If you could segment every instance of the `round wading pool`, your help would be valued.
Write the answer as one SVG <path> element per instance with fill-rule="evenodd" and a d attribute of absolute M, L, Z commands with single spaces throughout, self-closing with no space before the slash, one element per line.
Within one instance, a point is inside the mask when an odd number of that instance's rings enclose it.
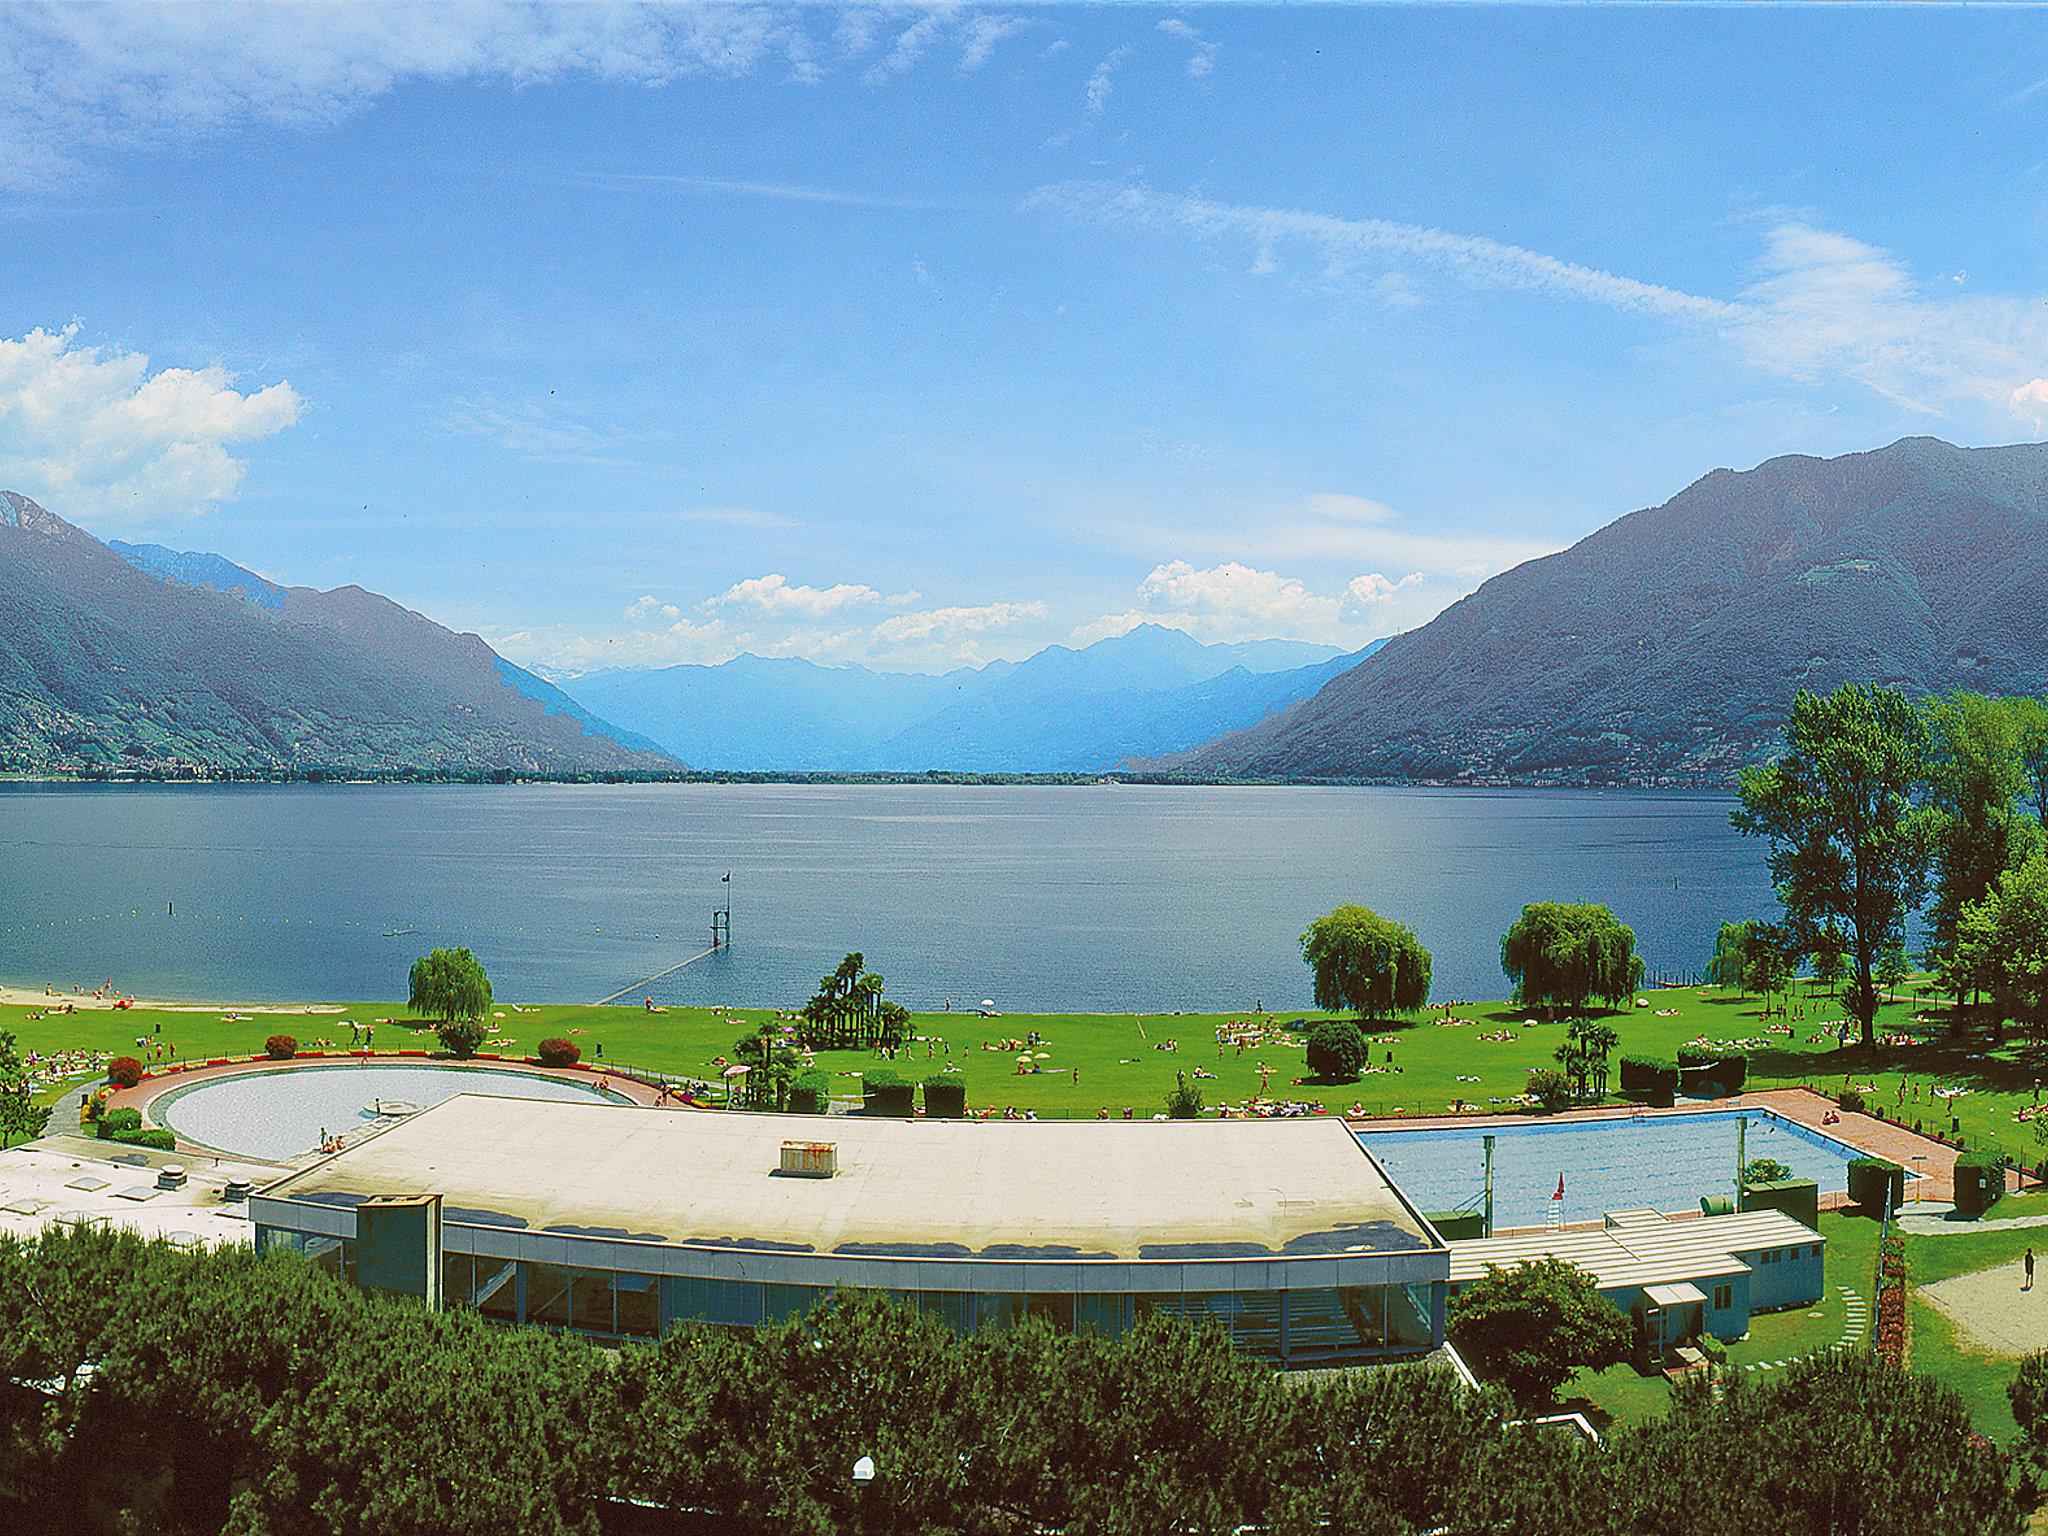
<path fill-rule="evenodd" d="M 225 1153 L 277 1161 L 319 1149 L 324 1135 L 341 1136 L 410 1115 L 466 1092 L 517 1098 L 632 1103 L 622 1095 L 574 1079 L 505 1069 L 416 1062 L 390 1063 L 373 1061 L 253 1069 L 172 1089 L 151 1103 L 150 1117 L 185 1140 Z"/>

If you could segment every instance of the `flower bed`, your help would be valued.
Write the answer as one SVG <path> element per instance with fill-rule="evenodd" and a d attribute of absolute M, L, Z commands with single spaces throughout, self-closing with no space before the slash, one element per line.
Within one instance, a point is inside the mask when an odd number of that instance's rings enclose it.
<path fill-rule="evenodd" d="M 1875 1344 L 1880 1356 L 1896 1365 L 1903 1365 L 1906 1339 L 1906 1270 L 1904 1244 L 1901 1234 L 1893 1233 L 1885 1238 L 1880 1248 L 1877 1279 L 1877 1303 L 1875 1311 Z"/>

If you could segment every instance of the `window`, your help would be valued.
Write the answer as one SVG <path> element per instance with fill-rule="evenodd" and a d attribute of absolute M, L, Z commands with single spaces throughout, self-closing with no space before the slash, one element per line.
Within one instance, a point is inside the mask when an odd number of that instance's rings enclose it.
<path fill-rule="evenodd" d="M 1717 1311 L 1726 1311 L 1732 1306 L 1732 1285 L 1722 1284 L 1714 1287 L 1712 1303 L 1713 1309 Z"/>

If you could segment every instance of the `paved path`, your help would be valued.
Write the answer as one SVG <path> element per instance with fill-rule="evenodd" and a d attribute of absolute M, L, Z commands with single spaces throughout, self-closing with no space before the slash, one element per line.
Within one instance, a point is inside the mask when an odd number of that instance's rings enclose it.
<path fill-rule="evenodd" d="M 1975 1232 L 2048 1226 L 2048 1209 L 2033 1215 L 1983 1220 L 1952 1220 L 1941 1214 L 1914 1214 L 1910 1205 L 1904 1208 L 1897 1224 L 1901 1230 L 1915 1235 L 1946 1236 L 1965 1235 Z M 1952 1205 L 1943 1210 L 1953 1210 Z"/>
<path fill-rule="evenodd" d="M 1745 1371 L 1767 1371 L 1784 1368 L 1798 1361 L 1824 1352 L 1828 1349 L 1853 1349 L 1862 1342 L 1869 1324 L 1869 1304 L 1863 1296 L 1849 1287 L 1836 1285 L 1845 1306 L 1845 1319 L 1841 1334 L 1831 1345 L 1774 1361 L 1748 1362 L 1741 1367 Z"/>
<path fill-rule="evenodd" d="M 2016 1261 L 1915 1288 L 1915 1294 L 1938 1308 L 1955 1324 L 1960 1342 L 1974 1352 L 2013 1359 L 2048 1346 L 2048 1261 L 2041 1266 L 2043 1272 L 2033 1291 L 2022 1291 L 2023 1265 Z"/>

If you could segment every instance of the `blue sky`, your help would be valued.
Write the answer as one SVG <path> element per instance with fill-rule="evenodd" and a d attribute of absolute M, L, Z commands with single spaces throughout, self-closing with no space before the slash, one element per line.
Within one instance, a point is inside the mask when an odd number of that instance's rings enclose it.
<path fill-rule="evenodd" d="M 99 534 L 217 551 L 287 583 L 367 585 L 553 671 L 722 659 L 740 649 L 927 669 L 1088 640 L 1150 617 L 1216 640 L 1282 634 L 1349 645 L 1420 622 L 1495 572 L 1667 496 L 1712 467 L 1869 448 L 1914 432 L 1985 444 L 2048 432 L 2048 14 L 2020 9 L 1448 7 L 659 8 L 479 6 L 0 9 L 0 478 Z"/>

